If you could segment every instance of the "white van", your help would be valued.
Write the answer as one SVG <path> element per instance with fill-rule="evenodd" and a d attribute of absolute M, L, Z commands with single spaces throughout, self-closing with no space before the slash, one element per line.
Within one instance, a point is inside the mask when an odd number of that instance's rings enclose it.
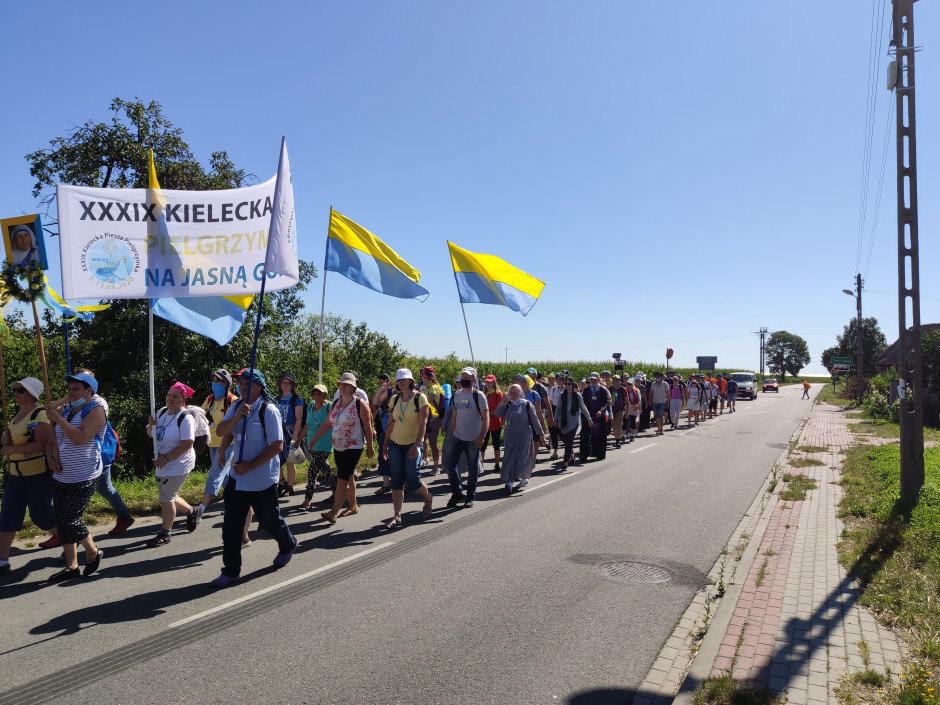
<path fill-rule="evenodd" d="M 746 397 L 751 400 L 755 400 L 758 387 L 757 378 L 755 374 L 747 372 L 733 372 L 730 376 L 737 384 L 737 398 L 740 399 Z"/>

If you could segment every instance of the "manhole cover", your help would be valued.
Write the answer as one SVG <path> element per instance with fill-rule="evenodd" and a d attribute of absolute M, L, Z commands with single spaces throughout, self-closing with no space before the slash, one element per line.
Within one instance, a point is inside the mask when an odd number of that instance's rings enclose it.
<path fill-rule="evenodd" d="M 638 583 L 661 583 L 668 582 L 672 577 L 669 571 L 656 565 L 633 562 L 614 562 L 604 564 L 600 567 L 601 575 L 617 582 Z"/>

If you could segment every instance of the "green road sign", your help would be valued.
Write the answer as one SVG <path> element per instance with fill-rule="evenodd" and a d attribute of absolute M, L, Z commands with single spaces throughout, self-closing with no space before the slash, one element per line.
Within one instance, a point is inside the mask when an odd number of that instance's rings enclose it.
<path fill-rule="evenodd" d="M 853 365 L 853 359 L 850 357 L 832 357 L 831 362 L 833 371 L 837 373 L 842 372 L 849 372 Z"/>

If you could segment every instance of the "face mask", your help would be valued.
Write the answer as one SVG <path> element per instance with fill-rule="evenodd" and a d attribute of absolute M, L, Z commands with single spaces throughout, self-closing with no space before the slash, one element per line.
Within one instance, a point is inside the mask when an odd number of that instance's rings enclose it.
<path fill-rule="evenodd" d="M 87 399 L 83 397 L 78 400 L 70 403 L 71 409 L 76 409 L 84 406 L 87 401 Z"/>
<path fill-rule="evenodd" d="M 472 384 L 472 380 L 468 380 L 462 379 L 460 381 L 461 386 L 466 389 L 466 388 L 470 388 Z"/>
<path fill-rule="evenodd" d="M 221 398 L 225 396 L 227 390 L 227 386 L 223 383 L 211 382 L 213 396 L 217 398 Z"/>
<path fill-rule="evenodd" d="M 593 391 L 597 391 L 599 384 L 596 382 L 595 382 L 590 385 L 592 390 Z"/>

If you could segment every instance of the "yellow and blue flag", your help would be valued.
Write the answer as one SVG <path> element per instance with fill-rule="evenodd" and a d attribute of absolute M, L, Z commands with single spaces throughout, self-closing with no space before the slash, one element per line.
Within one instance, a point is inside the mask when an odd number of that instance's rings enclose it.
<path fill-rule="evenodd" d="M 430 292 L 420 286 L 420 272 L 405 261 L 381 240 L 372 233 L 336 211 L 331 209 L 324 270 L 336 272 L 361 285 L 383 294 L 403 298 L 426 299 Z"/>
<path fill-rule="evenodd" d="M 242 327 L 249 307 L 253 299 L 253 295 L 242 296 L 158 298 L 152 299 L 153 314 L 205 337 L 209 337 L 220 345 L 224 345 L 231 341 Z M 161 188 L 157 178 L 153 157 L 153 151 L 149 149 L 149 188 L 153 190 Z M 152 198 L 162 208 L 164 201 L 158 192 L 152 190 Z"/>
<path fill-rule="evenodd" d="M 463 249 L 447 241 L 461 303 L 480 303 L 502 305 L 526 315 L 536 303 L 544 286 L 543 282 L 493 255 L 474 253 Z"/>

